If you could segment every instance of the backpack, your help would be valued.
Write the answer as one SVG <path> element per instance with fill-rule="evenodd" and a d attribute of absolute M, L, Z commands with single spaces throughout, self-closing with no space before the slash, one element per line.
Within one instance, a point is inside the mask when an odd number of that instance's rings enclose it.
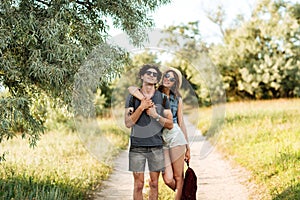
<path fill-rule="evenodd" d="M 187 165 L 188 167 L 185 173 L 184 180 L 184 182 L 182 192 L 181 200 L 196 200 L 197 184 L 197 177 L 193 169 L 189 167 L 189 163 L 187 161 Z"/>

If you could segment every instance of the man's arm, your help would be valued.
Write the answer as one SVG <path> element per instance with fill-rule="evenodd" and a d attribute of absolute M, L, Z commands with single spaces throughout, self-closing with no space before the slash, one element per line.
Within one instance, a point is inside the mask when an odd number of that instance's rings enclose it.
<path fill-rule="evenodd" d="M 131 128 L 137 121 L 140 117 L 143 111 L 148 108 L 152 106 L 153 106 L 153 102 L 150 100 L 142 99 L 141 102 L 140 106 L 135 110 L 131 107 L 125 108 L 125 125 L 127 128 Z"/>
<path fill-rule="evenodd" d="M 142 114 L 143 110 L 140 105 L 133 113 L 133 107 L 125 108 L 125 125 L 127 128 L 131 128 L 136 122 L 140 116 Z"/>

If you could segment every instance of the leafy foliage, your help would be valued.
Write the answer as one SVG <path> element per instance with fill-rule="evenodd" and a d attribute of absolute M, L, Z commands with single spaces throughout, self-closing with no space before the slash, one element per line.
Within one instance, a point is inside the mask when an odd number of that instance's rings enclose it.
<path fill-rule="evenodd" d="M 170 26 L 163 31 L 169 36 L 161 41 L 161 45 L 162 44 L 174 50 L 174 58 L 168 63 L 166 65 L 174 67 L 178 69 L 182 72 L 184 78 L 189 84 L 183 84 L 183 91 L 185 91 L 185 96 L 196 96 L 199 104 L 207 106 L 212 104 L 212 101 L 216 101 L 223 95 L 222 90 L 217 72 L 211 61 L 208 57 L 208 53 L 209 47 L 207 43 L 202 39 L 199 29 L 199 21 L 195 21 L 187 24 L 182 24 L 175 26 Z M 192 104 L 196 102 L 190 102 Z M 212 93 L 210 92 L 215 91 Z"/>
<path fill-rule="evenodd" d="M 300 68 L 299 69 L 300 62 L 299 57 L 300 53 L 299 42 L 300 37 L 299 8 L 299 4 L 293 4 L 283 1 L 264 0 L 259 2 L 253 12 L 250 20 L 242 22 L 240 26 L 226 30 L 224 37 L 224 44 L 214 46 L 210 52 L 210 55 L 215 63 L 219 68 L 223 77 L 228 96 L 232 99 L 243 98 L 263 99 L 268 98 L 293 97 L 299 97 Z"/>
<path fill-rule="evenodd" d="M 45 0 L 1 0 L 0 7 L 0 84 L 8 89 L 9 95 L 0 99 L 0 117 L 1 121 L 0 132 L 0 141 L 4 138 L 11 139 L 17 131 L 24 136 L 28 134 L 33 145 L 44 128 L 44 118 L 35 115 L 32 109 L 33 102 L 42 94 L 57 102 L 58 105 L 70 105 L 75 80 L 81 65 L 96 46 L 104 44 L 108 36 L 107 31 L 109 30 L 108 17 L 112 18 L 114 26 L 127 32 L 134 44 L 138 45 L 145 36 L 143 32 L 145 28 L 153 25 L 153 20 L 147 15 L 161 5 L 168 3 L 170 0 L 152 1 L 145 0 L 139 1 L 83 1 L 59 0 L 55 1 Z M 116 61 L 106 66 L 104 73 L 113 74 L 121 70 L 119 64 L 127 61 L 127 54 L 118 47 L 110 47 L 111 51 L 117 52 Z M 99 86 L 103 80 L 96 80 L 95 85 Z M 97 68 L 97 64 L 91 66 Z M 98 57 L 103 56 L 99 53 Z"/>

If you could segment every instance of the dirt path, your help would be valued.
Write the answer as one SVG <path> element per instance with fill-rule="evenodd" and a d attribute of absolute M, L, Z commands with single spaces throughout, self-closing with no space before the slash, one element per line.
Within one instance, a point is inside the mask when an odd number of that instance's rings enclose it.
<path fill-rule="evenodd" d="M 247 174 L 242 168 L 233 168 L 229 161 L 224 160 L 221 156 L 200 133 L 192 124 L 188 123 L 187 118 L 186 121 L 187 129 L 192 141 L 191 146 L 191 156 L 190 167 L 193 168 L 197 175 L 198 179 L 197 199 L 202 200 L 245 200 L 250 199 L 249 185 L 247 182 Z M 108 180 L 104 182 L 101 191 L 97 192 L 95 200 L 128 200 L 132 199 L 132 193 L 133 181 L 132 174 L 125 169 L 128 165 L 128 151 L 123 151 L 115 161 L 115 169 Z"/>

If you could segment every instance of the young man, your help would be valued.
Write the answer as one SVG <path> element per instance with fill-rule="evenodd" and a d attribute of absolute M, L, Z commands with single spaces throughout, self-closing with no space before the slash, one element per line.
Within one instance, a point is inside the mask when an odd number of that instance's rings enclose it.
<path fill-rule="evenodd" d="M 145 163 L 148 162 L 148 165 L 150 177 L 149 186 L 150 186 L 149 199 L 158 199 L 158 180 L 160 172 L 164 170 L 164 160 L 162 135 L 162 129 L 165 128 L 172 129 L 173 125 L 172 114 L 170 108 L 168 99 L 164 98 L 163 94 L 155 89 L 155 85 L 160 81 L 162 74 L 157 66 L 146 64 L 140 69 L 139 76 L 142 82 L 142 86 L 141 91 L 145 98 L 141 100 L 141 101 L 131 95 L 128 95 L 125 106 L 125 123 L 126 127 L 131 128 L 129 159 L 129 170 L 133 172 L 134 182 L 133 200 L 139 200 L 144 198 L 142 192 L 144 185 L 144 181 Z"/>

